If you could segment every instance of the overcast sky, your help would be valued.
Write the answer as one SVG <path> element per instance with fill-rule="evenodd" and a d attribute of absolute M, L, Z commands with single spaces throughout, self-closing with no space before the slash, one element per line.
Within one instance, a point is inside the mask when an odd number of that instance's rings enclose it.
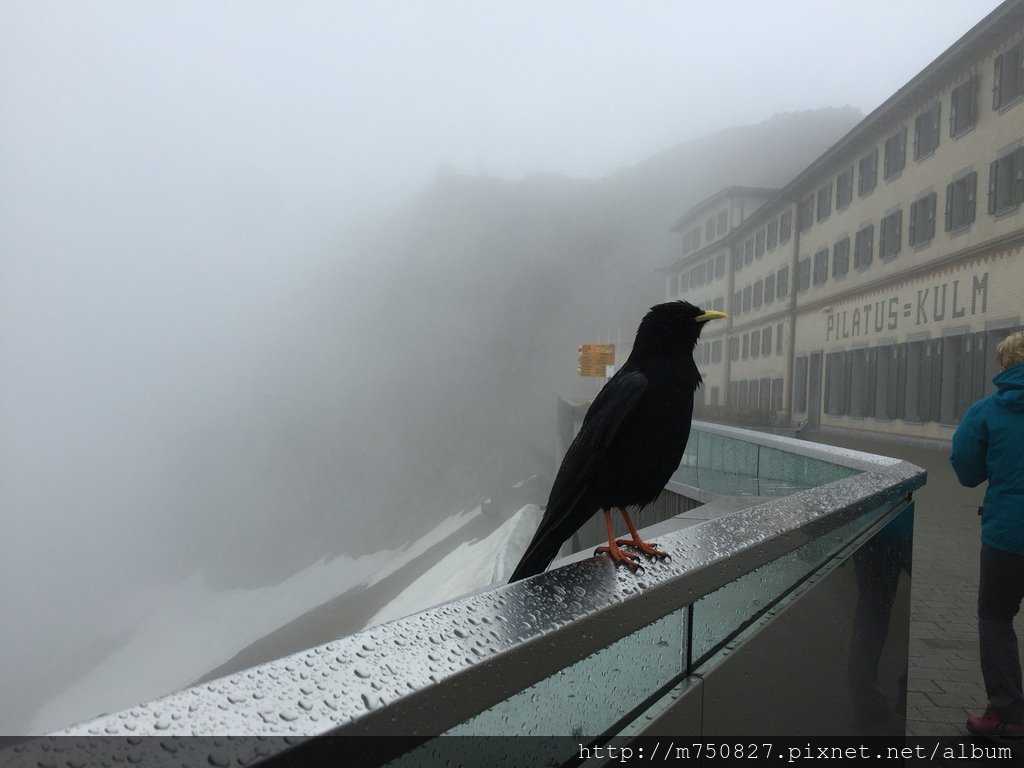
<path fill-rule="evenodd" d="M 3 106 L 2 160 L 22 174 L 17 181 L 52 193 L 57 179 L 32 172 L 56 164 L 107 169 L 93 184 L 119 186 L 128 177 L 157 189 L 168 175 L 211 187 L 261 176 L 300 208 L 333 193 L 331 204 L 389 198 L 424 181 L 439 165 L 512 177 L 540 170 L 594 178 L 683 140 L 734 124 L 757 122 L 777 112 L 850 104 L 868 113 L 997 5 L 991 0 L 865 0 L 837 3 L 818 0 L 695 2 L 686 0 L 534 2 L 340 2 L 132 2 L 5 0 L 0 6 L 0 94 Z"/>
<path fill-rule="evenodd" d="M 869 113 L 995 7 L 994 0 L 912 0 L 695 2 L 578 0 L 434 0 L 418 2 L 319 0 L 0 0 L 0 623 L 5 627 L 0 689 L 46 691 L 40 679 L 16 678 L 49 668 L 39 658 L 57 659 L 110 624 L 99 602 L 117 606 L 162 559 L 174 563 L 183 539 L 180 465 L 205 429 L 235 422 L 223 415 L 237 405 L 239 423 L 289 412 L 288 395 L 260 378 L 269 369 L 308 373 L 272 350 L 307 346 L 305 362 L 340 345 L 338 328 L 307 309 L 316 302 L 343 305 L 359 283 L 337 277 L 356 252 L 345 247 L 350 227 L 420 190 L 441 167 L 514 179 L 540 171 L 595 179 L 714 129 L 759 122 L 778 112 L 850 105 Z M 244 519 L 245 505 L 233 503 L 221 514 Z M 244 433 L 222 451 L 245 453 Z M 337 399 L 344 402 L 345 369 L 339 364 Z M 346 364 L 371 352 L 346 349 Z M 321 280 L 327 261 L 343 265 Z"/>

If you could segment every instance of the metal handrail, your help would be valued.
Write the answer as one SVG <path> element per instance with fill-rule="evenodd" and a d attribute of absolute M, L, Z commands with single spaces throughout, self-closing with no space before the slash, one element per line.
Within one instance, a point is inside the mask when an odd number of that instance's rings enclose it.
<path fill-rule="evenodd" d="M 906 497 L 925 483 L 925 471 L 906 462 L 717 425 L 696 424 L 695 428 L 860 469 L 860 474 L 788 496 L 773 498 L 723 517 L 659 536 L 658 543 L 672 559 L 647 565 L 640 573 L 617 570 L 604 558 L 586 558 L 525 581 L 486 590 L 395 621 L 162 698 L 125 712 L 103 716 L 66 729 L 61 734 L 256 735 L 302 734 L 435 736 L 639 629 L 880 505 Z"/>

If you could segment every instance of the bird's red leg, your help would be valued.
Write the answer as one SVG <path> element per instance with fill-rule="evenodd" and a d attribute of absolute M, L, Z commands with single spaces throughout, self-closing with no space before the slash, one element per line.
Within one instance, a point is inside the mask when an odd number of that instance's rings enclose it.
<path fill-rule="evenodd" d="M 665 558 L 669 556 L 666 552 L 659 550 L 653 542 L 649 543 L 642 540 L 626 509 L 620 508 L 621 513 L 632 536 L 632 540 L 620 539 L 616 541 L 617 544 L 630 547 L 638 550 L 647 556 L 659 558 Z"/>
<path fill-rule="evenodd" d="M 615 538 L 614 529 L 610 510 L 606 509 L 602 511 L 604 512 L 609 541 L 609 546 L 600 546 L 595 549 L 594 555 L 605 553 L 609 555 L 615 565 L 622 564 L 626 565 L 632 570 L 636 570 L 639 566 L 638 557 L 629 553 L 623 552 L 617 545 Z"/>

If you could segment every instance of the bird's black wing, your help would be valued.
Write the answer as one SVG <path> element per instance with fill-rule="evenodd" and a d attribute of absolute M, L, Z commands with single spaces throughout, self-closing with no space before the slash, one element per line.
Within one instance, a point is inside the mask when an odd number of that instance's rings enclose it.
<path fill-rule="evenodd" d="M 624 371 L 616 375 L 602 388 L 586 413 L 581 429 L 567 451 L 553 485 L 542 527 L 551 513 L 571 508 L 591 485 L 596 469 L 622 425 L 628 418 L 647 389 L 647 377 L 639 371 Z"/>
<path fill-rule="evenodd" d="M 647 388 L 647 378 L 642 372 L 621 370 L 604 386 L 587 411 L 581 429 L 567 451 L 553 484 L 547 507 L 537 531 L 512 577 L 514 581 L 543 571 L 554 557 L 562 543 L 597 510 L 588 507 L 587 492 L 594 481 L 595 473 L 614 438 L 642 398 Z"/>

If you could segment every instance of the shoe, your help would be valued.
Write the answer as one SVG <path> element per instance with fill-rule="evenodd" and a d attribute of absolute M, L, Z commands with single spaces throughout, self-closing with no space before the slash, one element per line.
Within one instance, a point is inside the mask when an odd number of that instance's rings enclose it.
<path fill-rule="evenodd" d="M 975 735 L 998 736 L 1006 738 L 1024 738 L 1024 723 L 1003 721 L 998 715 L 988 710 L 982 715 L 968 718 L 966 725 L 968 731 Z"/>

